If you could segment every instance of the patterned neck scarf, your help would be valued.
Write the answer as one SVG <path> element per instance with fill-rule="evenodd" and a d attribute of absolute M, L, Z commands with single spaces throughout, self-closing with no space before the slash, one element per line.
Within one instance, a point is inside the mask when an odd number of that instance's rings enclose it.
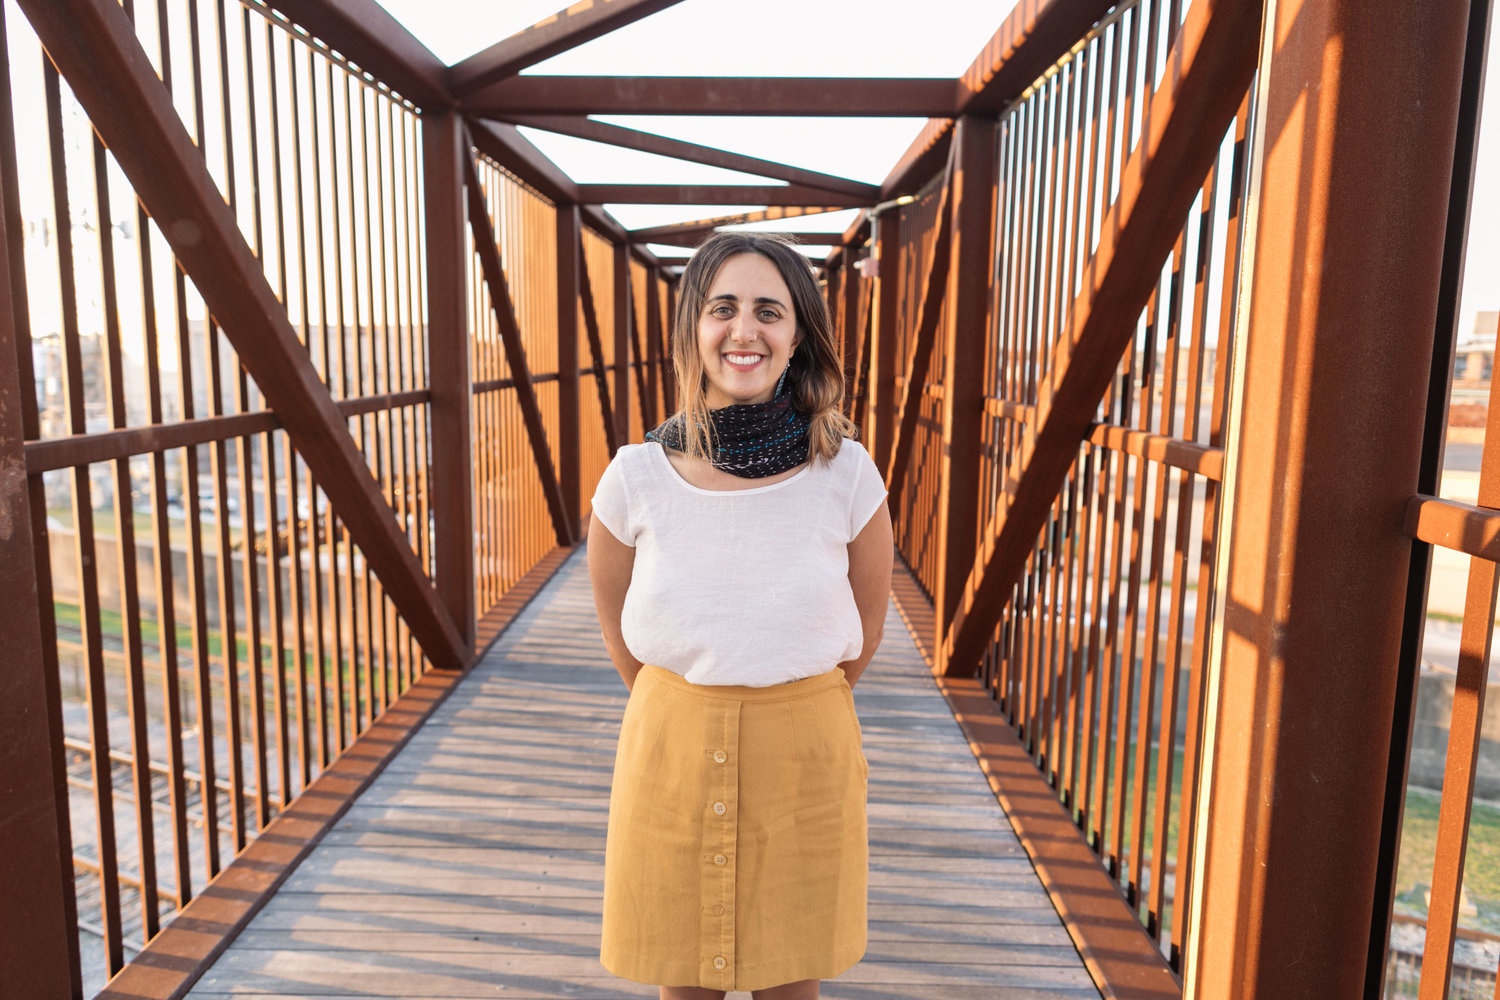
<path fill-rule="evenodd" d="M 790 392 L 761 403 L 739 404 L 709 411 L 710 429 L 710 461 L 714 467 L 743 478 L 762 478 L 784 472 L 808 461 L 810 419 L 792 406 Z M 676 450 L 684 449 L 684 423 L 681 413 L 671 417 L 645 435 L 646 439 Z"/>

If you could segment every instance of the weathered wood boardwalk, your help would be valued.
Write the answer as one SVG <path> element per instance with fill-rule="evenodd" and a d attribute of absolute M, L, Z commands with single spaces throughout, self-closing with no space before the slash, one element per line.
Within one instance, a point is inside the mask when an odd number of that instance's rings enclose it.
<path fill-rule="evenodd" d="M 613 750 L 626 693 L 602 650 L 580 549 L 189 994 L 189 1000 L 353 1000 L 357 998 L 654 998 L 656 990 L 613 979 L 597 962 L 604 837 Z M 1058 1000 L 1099 996 L 899 616 L 889 611 L 884 645 L 855 693 L 870 762 L 871 920 L 866 960 L 823 989 L 824 997 L 858 1000 L 925 998 L 1005 1000 Z"/>

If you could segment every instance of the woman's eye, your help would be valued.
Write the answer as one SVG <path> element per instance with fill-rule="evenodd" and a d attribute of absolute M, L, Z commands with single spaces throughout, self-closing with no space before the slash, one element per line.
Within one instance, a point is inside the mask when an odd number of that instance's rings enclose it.
<path fill-rule="evenodd" d="M 726 318 L 734 312 L 729 306 L 722 304 L 711 308 L 710 315 L 720 318 Z"/>
<path fill-rule="evenodd" d="M 766 322 L 774 322 L 780 318 L 778 313 L 773 310 L 768 309 L 766 310 L 762 310 L 761 315 L 762 320 Z"/>

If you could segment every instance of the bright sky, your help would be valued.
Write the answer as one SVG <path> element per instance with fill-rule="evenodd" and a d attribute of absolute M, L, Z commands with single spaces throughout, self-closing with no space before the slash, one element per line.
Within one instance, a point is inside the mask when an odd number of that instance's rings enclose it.
<path fill-rule="evenodd" d="M 1012 9 L 1016 0 L 921 0 L 920 16 L 883 14 L 867 0 L 759 0 L 754 4 L 727 4 L 722 0 L 686 1 L 533 67 L 529 73 L 569 75 L 959 76 Z M 873 183 L 881 181 L 923 123 L 912 119 L 805 119 L 646 117 L 607 117 L 609 121 Z M 1473 329 L 1476 311 L 1500 309 L 1500 70 L 1491 59 L 1474 196 L 1459 330 L 1461 340 Z M 564 0 L 514 0 L 480 5 L 465 0 L 380 0 L 442 60 L 453 63 L 556 12 Z M 530 130 L 528 137 L 579 182 L 700 183 L 769 183 L 755 178 Z M 720 206 L 608 206 L 621 223 L 633 228 L 734 212 Z M 775 224 L 780 229 L 842 231 L 853 217 L 853 211 Z"/>
<path fill-rule="evenodd" d="M 966 69 L 1003 21 L 1016 0 L 924 0 L 921 18 L 880 12 L 893 6 L 858 0 L 759 0 L 753 4 L 728 4 L 721 0 L 688 0 L 539 64 L 526 72 L 550 75 L 858 76 L 957 78 Z M 601 116 L 602 120 L 871 183 L 880 183 L 927 120 L 910 118 L 701 118 L 678 116 Z M 445 62 L 457 61 L 556 12 L 563 0 L 522 0 L 484 5 L 452 0 L 381 0 L 382 4 Z M 527 136 L 574 179 L 584 183 L 771 183 L 775 181 L 527 129 Z M 739 206 L 606 206 L 628 229 L 733 213 Z M 857 213 L 853 210 L 773 224 L 780 230 L 843 231 Z"/>

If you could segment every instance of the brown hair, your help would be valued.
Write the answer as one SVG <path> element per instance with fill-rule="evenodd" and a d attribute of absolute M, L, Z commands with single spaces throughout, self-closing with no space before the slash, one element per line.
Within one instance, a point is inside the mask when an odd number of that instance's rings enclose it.
<path fill-rule="evenodd" d="M 744 253 L 756 253 L 773 262 L 791 292 L 799 341 L 788 367 L 786 386 L 795 409 L 810 418 L 808 461 L 835 457 L 844 438 L 853 436 L 855 426 L 842 412 L 844 376 L 828 310 L 811 266 L 790 239 L 779 235 L 740 231 L 714 233 L 695 250 L 680 281 L 672 334 L 671 354 L 677 383 L 677 412 L 683 419 L 683 451 L 704 459 L 711 453 L 705 374 L 698 346 L 698 324 L 713 282 L 726 259 Z"/>

